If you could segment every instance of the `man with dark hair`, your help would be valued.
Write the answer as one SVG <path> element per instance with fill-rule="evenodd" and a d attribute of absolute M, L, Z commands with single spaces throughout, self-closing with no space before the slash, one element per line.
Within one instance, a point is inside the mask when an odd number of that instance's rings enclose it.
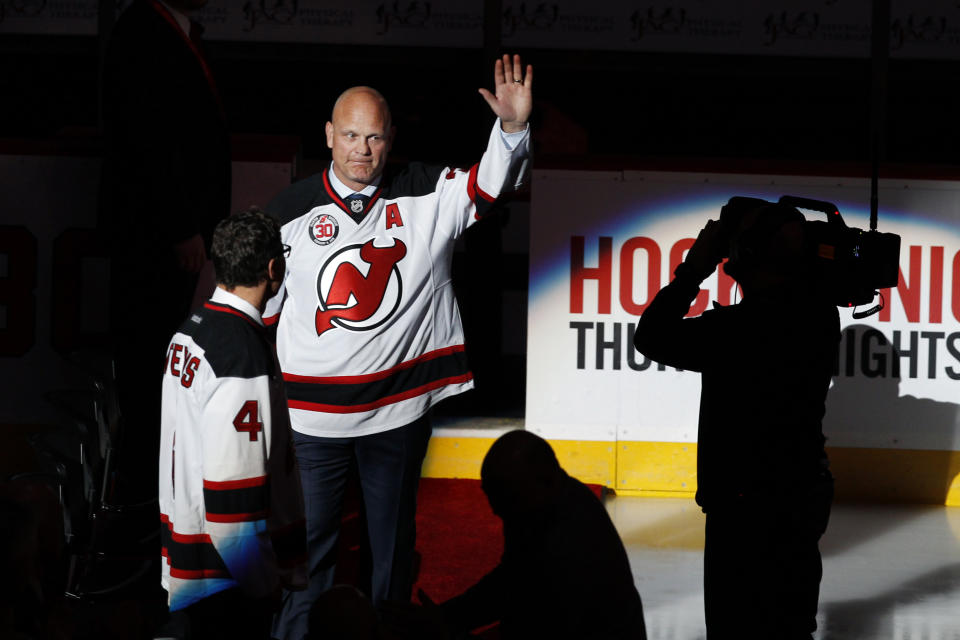
<path fill-rule="evenodd" d="M 812 267 L 813 251 L 806 238 L 804 217 L 793 207 L 769 204 L 748 209 L 734 225 L 708 221 L 669 284 L 659 292 L 639 320 L 635 338 L 635 347 L 656 362 L 702 373 L 698 442 L 697 501 L 706 514 L 706 538 L 704 555 L 705 613 L 708 640 L 810 638 L 817 625 L 815 620 L 822 567 L 817 543 L 827 526 L 833 489 L 820 425 L 839 338 L 839 320 L 836 306 L 818 290 Z M 726 272 L 738 282 L 744 294 L 741 304 L 710 310 L 695 318 L 684 318 L 701 285 L 727 254 Z"/>
<path fill-rule="evenodd" d="M 270 293 L 267 298 L 274 296 L 279 286 L 275 278 L 271 279 L 270 268 L 271 262 L 279 266 L 278 258 L 282 258 L 285 265 L 287 247 L 280 242 L 279 225 L 256 207 L 220 222 L 213 238 L 212 249 L 212 259 L 219 287 L 230 291 L 238 287 L 253 288 L 269 282 Z M 265 298 L 262 305 L 258 304 L 259 309 L 267 303 Z"/>
<path fill-rule="evenodd" d="M 286 250 L 275 221 L 255 209 L 229 217 L 216 226 L 211 250 L 219 282 L 212 298 L 183 324 L 169 344 L 164 371 L 159 474 L 163 549 L 162 583 L 167 592 L 170 611 L 185 610 L 193 638 L 269 637 L 270 621 L 282 588 L 303 588 L 307 582 L 304 562 L 306 547 L 302 495 L 279 368 L 260 316 L 268 298 L 277 293 L 283 276 Z"/>
<path fill-rule="evenodd" d="M 277 348 L 284 375 L 304 487 L 310 549 L 310 584 L 308 592 L 287 596 L 274 634 L 282 640 L 302 640 L 311 602 L 333 584 L 340 516 L 348 471 L 354 463 L 359 476 L 368 527 L 372 560 L 372 601 L 376 605 L 387 599 L 409 600 L 413 580 L 416 492 L 431 429 L 427 413 L 434 403 L 473 387 L 450 272 L 455 241 L 467 228 L 489 212 L 498 196 L 519 186 L 528 157 L 529 131 L 527 122 L 532 108 L 532 67 L 522 65 L 519 56 L 505 56 L 495 64 L 495 92 L 480 90 L 497 119 L 480 162 L 467 170 L 415 162 L 391 172 L 384 169 L 395 131 L 386 99 L 371 87 L 348 88 L 337 100 L 325 131 L 333 160 L 328 168 L 287 188 L 270 203 L 267 210 L 281 221 L 284 240 L 294 248 L 282 292 L 268 306 L 264 321 L 277 323 Z"/>

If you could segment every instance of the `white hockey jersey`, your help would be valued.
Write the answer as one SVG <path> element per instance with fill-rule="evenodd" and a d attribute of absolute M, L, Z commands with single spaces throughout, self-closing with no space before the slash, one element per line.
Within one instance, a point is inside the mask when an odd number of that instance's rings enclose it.
<path fill-rule="evenodd" d="M 176 611 L 223 590 L 236 586 L 251 597 L 267 596 L 280 584 L 292 589 L 306 587 L 306 540 L 302 493 L 279 367 L 257 310 L 242 299 L 218 288 L 211 299 L 184 323 L 169 344 L 164 370 L 162 392 L 159 492 L 162 541 L 162 585 L 168 592 L 169 610 Z"/>
<path fill-rule="evenodd" d="M 328 170 L 291 185 L 266 207 L 281 222 L 283 241 L 292 247 L 282 291 L 268 303 L 264 322 L 277 322 L 277 349 L 285 381 L 293 429 L 306 434 L 324 437 L 351 437 L 381 432 L 414 422 L 439 400 L 472 388 L 473 382 L 464 351 L 464 338 L 450 275 L 455 239 L 489 210 L 497 196 L 520 185 L 529 152 L 529 135 L 527 131 L 510 147 L 497 120 L 480 163 L 466 170 L 412 163 L 396 175 L 386 175 L 364 209 L 352 212 L 329 183 Z"/>

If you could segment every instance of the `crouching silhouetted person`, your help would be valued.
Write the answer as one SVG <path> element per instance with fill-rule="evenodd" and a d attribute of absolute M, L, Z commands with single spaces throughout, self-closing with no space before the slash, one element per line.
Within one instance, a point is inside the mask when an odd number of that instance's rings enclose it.
<path fill-rule="evenodd" d="M 706 514 L 705 563 L 705 615 L 708 640 L 731 638 L 809 638 L 814 630 L 822 566 L 817 544 L 827 525 L 834 486 L 825 454 L 821 422 L 839 337 L 839 320 L 835 305 L 818 291 L 812 271 L 813 254 L 802 213 L 783 204 L 751 208 L 730 223 L 707 222 L 669 285 L 660 291 L 640 318 L 635 338 L 636 348 L 655 361 L 702 374 L 698 443 L 698 503 Z M 723 269 L 740 284 L 744 295 L 741 304 L 710 310 L 695 318 L 684 318 L 702 283 L 726 255 L 731 256 Z"/>
<path fill-rule="evenodd" d="M 548 442 L 526 431 L 512 431 L 496 440 L 481 465 L 482 487 L 495 514 L 503 520 L 504 552 L 499 565 L 467 591 L 434 609 L 452 637 L 499 620 L 502 640 L 561 639 L 646 640 L 641 600 L 632 576 L 625 549 L 601 501 L 585 485 L 568 475 L 560 466 Z"/>

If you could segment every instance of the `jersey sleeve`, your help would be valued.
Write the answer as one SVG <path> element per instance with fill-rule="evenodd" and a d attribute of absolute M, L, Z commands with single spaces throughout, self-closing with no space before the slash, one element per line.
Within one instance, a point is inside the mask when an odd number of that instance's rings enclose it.
<path fill-rule="evenodd" d="M 267 300 L 262 318 L 264 325 L 267 327 L 275 342 L 276 327 L 286 296 L 286 279 L 290 272 L 290 259 L 288 258 L 286 262 L 286 268 L 283 281 L 276 294 L 271 297 Z M 290 243 L 289 239 L 284 236 L 285 229 L 282 229 L 282 239 L 284 243 Z"/>
<path fill-rule="evenodd" d="M 471 225 L 489 212 L 500 195 L 521 186 L 529 161 L 529 127 L 520 134 L 503 134 L 498 118 L 491 132 L 486 150 L 478 163 L 466 170 L 448 169 L 440 175 L 438 188 L 441 225 L 446 227 L 452 237 L 458 237 Z"/>
<path fill-rule="evenodd" d="M 268 376 L 252 378 L 225 377 L 219 381 L 202 412 L 203 472 L 203 490 L 206 526 L 213 544 L 232 576 L 247 595 L 257 597 L 269 594 L 277 586 L 276 561 L 267 527 L 269 504 L 269 483 L 267 467 L 272 421 Z"/>
<path fill-rule="evenodd" d="M 262 318 L 264 325 L 275 333 L 277 323 L 282 309 L 285 298 L 285 287 L 286 279 L 285 277 L 277 293 L 268 300 Z"/>

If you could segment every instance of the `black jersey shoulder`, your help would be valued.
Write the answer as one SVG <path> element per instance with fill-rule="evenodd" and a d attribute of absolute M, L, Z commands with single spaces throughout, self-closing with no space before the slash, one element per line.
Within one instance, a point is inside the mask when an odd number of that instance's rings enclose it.
<path fill-rule="evenodd" d="M 272 199 L 266 207 L 266 212 L 272 216 L 282 225 L 286 224 L 318 206 L 335 204 L 335 200 L 328 191 L 324 182 L 324 172 L 322 171 L 289 186 Z M 441 165 L 412 162 L 403 167 L 386 169 L 382 185 L 381 198 L 417 197 L 426 195 L 435 191 L 440 177 L 445 168 Z"/>
<path fill-rule="evenodd" d="M 283 225 L 301 216 L 305 213 L 318 206 L 332 204 L 333 200 L 324 187 L 323 171 L 298 181 L 282 191 L 271 200 L 266 207 L 266 212 Z"/>
<path fill-rule="evenodd" d="M 265 329 L 241 312 L 226 305 L 208 303 L 204 307 L 192 313 L 181 326 L 180 333 L 189 337 L 204 350 L 204 357 L 217 377 L 253 378 L 273 374 L 274 363 L 266 337 Z"/>
<path fill-rule="evenodd" d="M 436 190 L 440 175 L 446 169 L 443 165 L 429 164 L 418 162 L 412 162 L 407 165 L 394 171 L 389 171 L 385 177 L 381 197 L 391 199 L 402 197 L 417 197 L 429 194 Z"/>

